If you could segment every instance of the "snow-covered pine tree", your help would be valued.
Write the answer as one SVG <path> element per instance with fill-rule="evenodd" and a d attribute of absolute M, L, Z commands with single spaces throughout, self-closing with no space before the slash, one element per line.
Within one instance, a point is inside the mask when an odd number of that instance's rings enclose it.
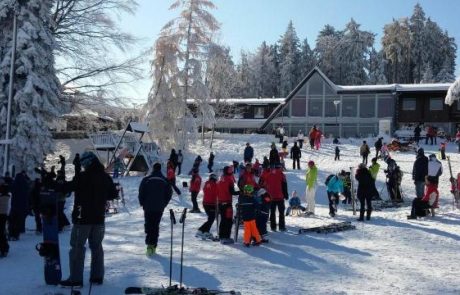
<path fill-rule="evenodd" d="M 460 78 L 458 78 L 449 88 L 445 99 L 445 103 L 449 105 L 451 105 L 455 102 L 453 101 L 457 101 L 457 103 L 460 103 Z"/>
<path fill-rule="evenodd" d="M 299 83 L 300 79 L 300 58 L 299 39 L 296 32 L 294 27 L 292 21 L 290 21 L 286 31 L 281 38 L 279 42 L 280 46 L 280 94 L 284 97 L 288 95 L 295 87 Z"/>
<path fill-rule="evenodd" d="M 449 58 L 447 56 L 446 58 L 443 66 L 436 76 L 434 80 L 436 82 L 443 83 L 447 83 L 454 82 L 455 80 L 455 76 L 452 71 L 451 66 L 451 62 Z"/>
<path fill-rule="evenodd" d="M 313 69 L 316 64 L 316 62 L 313 50 L 310 47 L 307 39 L 306 37 L 302 43 L 301 49 L 300 66 L 300 79 L 302 79 Z"/>
<path fill-rule="evenodd" d="M 387 81 L 384 73 L 385 63 L 383 57 L 383 52 L 381 51 L 377 52 L 373 47 L 369 55 L 369 73 L 368 84 L 371 85 L 380 85 L 387 84 Z"/>
<path fill-rule="evenodd" d="M 410 19 L 410 31 L 411 65 L 413 68 L 412 73 L 412 77 L 411 81 L 415 83 L 419 83 L 421 81 L 423 72 L 423 49 L 425 45 L 425 34 L 424 34 L 426 18 L 423 9 L 419 3 L 417 3 L 414 8 L 413 14 Z"/>
<path fill-rule="evenodd" d="M 387 76 L 387 80 L 391 83 L 410 83 L 409 79 L 410 79 L 410 37 L 409 24 L 407 18 L 405 18 L 398 20 L 393 20 L 393 22 L 384 26 L 384 35 L 382 38 L 382 42 L 384 57 L 388 62 L 387 67 L 388 71 Z"/>
<path fill-rule="evenodd" d="M 255 82 L 256 90 L 256 97 L 272 97 L 274 94 L 272 85 L 278 83 L 274 78 L 276 77 L 275 72 L 275 66 L 272 59 L 271 54 L 270 48 L 265 41 L 258 47 L 257 51 L 252 60 L 252 66 L 254 73 Z"/>
<path fill-rule="evenodd" d="M 421 83 L 431 83 L 435 82 L 434 79 L 431 63 L 429 61 L 426 65 L 425 63 L 422 79 L 420 82 Z"/>
<path fill-rule="evenodd" d="M 342 34 L 342 32 L 336 30 L 333 26 L 329 25 L 325 25 L 325 27 L 320 31 L 316 41 L 316 46 L 314 50 L 318 66 L 322 70 L 324 74 L 328 77 L 335 83 L 340 84 L 339 75 L 339 68 L 337 60 L 337 50 Z"/>
<path fill-rule="evenodd" d="M 18 23 L 17 54 L 15 64 L 14 96 L 12 106 L 11 135 L 12 141 L 10 153 L 11 164 L 15 165 L 17 171 L 25 170 L 31 172 L 42 163 L 46 155 L 52 151 L 53 145 L 52 138 L 48 125 L 60 115 L 65 106 L 60 101 L 61 86 L 56 76 L 53 52 L 55 41 L 50 31 L 50 19 L 53 0 L 31 0 L 29 1 L 20 1 L 17 7 Z M 3 137 L 6 132 L 6 110 L 10 79 L 9 75 L 11 51 L 12 49 L 14 1 L 0 1 L 0 8 L 0 133 Z M 0 146 L 0 152 L 2 156 L 4 149 Z M 3 166 L 3 156 L 0 162 Z"/>
<path fill-rule="evenodd" d="M 271 63 L 273 64 L 274 68 L 273 77 L 270 79 L 273 81 L 272 88 L 272 96 L 275 97 L 279 97 L 280 95 L 280 66 L 279 47 L 276 43 L 270 46 L 270 55 Z"/>
<path fill-rule="evenodd" d="M 431 67 L 431 72 L 435 77 L 442 67 L 444 63 L 445 57 L 443 50 L 443 44 L 446 40 L 441 29 L 437 23 L 428 18 L 425 25 L 424 36 L 425 44 L 423 48 L 423 69 L 424 73 L 427 72 L 426 66 L 429 64 Z"/>
<path fill-rule="evenodd" d="M 250 66 L 249 58 L 247 53 L 241 50 L 241 55 L 240 62 L 237 66 L 237 81 L 235 91 L 233 92 L 233 96 L 245 98 L 251 97 L 255 97 L 255 81 L 254 77 L 253 70 Z"/>

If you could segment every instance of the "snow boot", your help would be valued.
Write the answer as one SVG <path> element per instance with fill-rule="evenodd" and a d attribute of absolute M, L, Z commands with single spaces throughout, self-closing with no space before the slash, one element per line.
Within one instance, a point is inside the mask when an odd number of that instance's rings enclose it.
<path fill-rule="evenodd" d="M 63 287 L 68 287 L 77 288 L 82 288 L 83 286 L 83 282 L 79 281 L 73 281 L 69 279 L 61 281 L 60 282 L 59 284 Z"/>
<path fill-rule="evenodd" d="M 371 216 L 372 210 L 367 210 L 366 219 L 366 220 L 370 220 Z"/>
<path fill-rule="evenodd" d="M 148 245 L 146 251 L 146 256 L 149 257 L 153 256 L 156 252 L 156 247 L 152 245 Z"/>

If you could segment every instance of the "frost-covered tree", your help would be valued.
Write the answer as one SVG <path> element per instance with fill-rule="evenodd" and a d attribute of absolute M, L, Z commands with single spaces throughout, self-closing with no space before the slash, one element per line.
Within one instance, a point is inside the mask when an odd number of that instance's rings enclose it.
<path fill-rule="evenodd" d="M 385 66 L 385 62 L 383 58 L 383 52 L 381 51 L 377 52 L 373 47 L 372 49 L 369 56 L 369 71 L 368 84 L 373 85 L 378 85 L 387 84 L 387 81 L 384 72 Z"/>
<path fill-rule="evenodd" d="M 206 85 L 209 90 L 210 97 L 213 99 L 220 100 L 226 98 L 230 98 L 236 85 L 237 74 L 234 63 L 233 63 L 229 48 L 212 42 L 208 47 L 206 71 Z"/>
<path fill-rule="evenodd" d="M 271 51 L 269 46 L 264 41 L 260 46 L 257 51 L 252 60 L 252 66 L 254 73 L 255 83 L 256 97 L 271 97 L 274 95 L 273 90 L 273 85 L 277 83 L 276 77 L 274 61 L 271 55 Z"/>
<path fill-rule="evenodd" d="M 314 50 L 317 62 L 319 67 L 324 73 L 328 77 L 334 82 L 340 84 L 339 75 L 338 73 L 340 69 L 339 69 L 337 61 L 337 49 L 343 32 L 337 31 L 332 25 L 326 25 L 319 33 L 316 42 L 316 46 Z"/>
<path fill-rule="evenodd" d="M 422 78 L 421 83 L 431 83 L 435 82 L 433 73 L 431 63 L 428 62 L 424 67 L 423 75 Z"/>
<path fill-rule="evenodd" d="M 300 79 L 302 79 L 313 69 L 316 64 L 316 62 L 313 50 L 311 49 L 307 39 L 306 37 L 302 43 L 301 49 L 300 64 Z"/>
<path fill-rule="evenodd" d="M 286 31 L 281 38 L 279 42 L 280 46 L 280 93 L 283 97 L 288 95 L 297 85 L 299 81 L 300 73 L 300 58 L 299 39 L 296 32 L 294 27 L 292 21 L 290 21 Z"/>
<path fill-rule="evenodd" d="M 24 170 L 32 172 L 34 168 L 41 164 L 46 155 L 52 151 L 53 145 L 51 134 L 49 130 L 49 124 L 60 115 L 64 106 L 60 101 L 59 97 L 61 90 L 54 66 L 53 48 L 55 47 L 55 40 L 50 30 L 51 10 L 54 0 L 32 0 L 28 1 L 21 1 L 17 8 L 18 21 L 17 56 L 15 63 L 14 94 L 12 107 L 11 134 L 12 141 L 10 153 L 11 164 L 15 165 L 17 171 Z M 13 16 L 14 10 L 13 1 L 1 1 L 0 6 L 0 133 L 2 137 L 6 132 L 6 112 L 10 78 L 9 74 L 13 39 Z M 3 148 L 0 146 L 0 152 L 3 156 Z M 3 166 L 3 157 L 0 162 Z"/>
<path fill-rule="evenodd" d="M 271 63 L 273 64 L 274 68 L 273 76 L 271 80 L 273 81 L 272 88 L 272 93 L 274 97 L 279 97 L 280 95 L 280 64 L 279 47 L 276 43 L 270 46 L 270 53 Z"/>
<path fill-rule="evenodd" d="M 423 9 L 419 3 L 417 3 L 414 8 L 413 14 L 410 19 L 410 37 L 411 61 L 413 68 L 411 81 L 418 83 L 422 79 L 423 71 L 423 61 L 424 47 L 426 42 L 424 38 L 426 34 L 424 34 L 426 18 Z"/>
<path fill-rule="evenodd" d="M 458 78 L 449 88 L 445 99 L 445 103 L 449 105 L 451 105 L 455 102 L 453 101 L 457 101 L 457 103 L 460 103 L 460 78 Z"/>
<path fill-rule="evenodd" d="M 410 44 L 410 33 L 408 19 L 404 18 L 400 20 L 393 20 L 393 22 L 384 26 L 384 35 L 382 38 L 382 43 L 384 56 L 389 62 L 387 65 L 388 72 L 387 79 L 390 83 L 410 83 Z"/>
<path fill-rule="evenodd" d="M 250 62 L 249 60 L 248 53 L 241 51 L 241 55 L 240 62 L 237 66 L 237 80 L 235 89 L 232 96 L 246 98 L 255 96 L 255 82 L 253 70 L 250 66 Z"/>
<path fill-rule="evenodd" d="M 455 76 L 452 72 L 451 65 L 451 61 L 447 58 L 446 58 L 443 66 L 436 76 L 434 80 L 436 81 L 434 82 L 445 83 L 449 83 L 455 81 Z"/>

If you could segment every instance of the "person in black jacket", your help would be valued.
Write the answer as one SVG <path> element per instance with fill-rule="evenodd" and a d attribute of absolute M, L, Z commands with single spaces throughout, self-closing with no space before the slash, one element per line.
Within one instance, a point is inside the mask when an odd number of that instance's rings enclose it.
<path fill-rule="evenodd" d="M 161 163 L 155 163 L 151 174 L 143 179 L 140 185 L 138 198 L 140 204 L 144 210 L 145 228 L 146 237 L 145 242 L 147 246 L 147 250 L 146 252 L 147 256 L 151 256 L 155 254 L 159 235 L 159 226 L 164 210 L 170 201 L 172 196 L 172 188 L 168 181 L 161 172 Z"/>
<path fill-rule="evenodd" d="M 423 148 L 418 148 L 416 159 L 413 165 L 412 176 L 415 185 L 416 195 L 417 198 L 421 198 L 424 196 L 425 184 L 425 178 L 428 174 L 428 158 L 425 156 Z"/>
<path fill-rule="evenodd" d="M 365 164 L 360 164 L 355 176 L 355 179 L 358 181 L 357 196 L 360 202 L 360 216 L 357 221 L 364 221 L 365 204 L 367 207 L 367 211 L 366 220 L 370 220 L 372 209 L 372 199 L 373 195 L 376 191 L 374 181 L 370 173 Z"/>
<path fill-rule="evenodd" d="M 421 130 L 420 124 L 419 124 L 415 127 L 414 132 L 414 140 L 418 146 L 420 140 Z"/>
<path fill-rule="evenodd" d="M 374 157 L 378 159 L 379 153 L 380 152 L 383 145 L 382 141 L 383 139 L 383 137 L 381 137 L 375 142 L 374 146 L 376 151 L 376 156 Z"/>
<path fill-rule="evenodd" d="M 66 160 L 63 155 L 59 155 L 59 164 L 61 164 L 60 171 L 62 171 L 62 172 L 65 176 L 65 172 Z"/>
<path fill-rule="evenodd" d="M 79 287 L 83 286 L 83 278 L 85 251 L 85 245 L 87 241 L 91 250 L 91 268 L 90 283 L 102 285 L 104 277 L 104 254 L 102 244 L 105 231 L 105 219 L 106 201 L 117 198 L 117 190 L 110 176 L 104 172 L 104 168 L 94 153 L 90 152 L 86 152 L 82 154 L 80 161 L 84 171 L 77 175 L 72 181 L 64 186 L 66 191 L 74 191 L 74 203 L 72 215 L 73 226 L 70 239 L 69 263 L 70 273 L 69 278 L 60 282 L 61 285 L 67 287 Z"/>
<path fill-rule="evenodd" d="M 207 168 L 208 168 L 208 172 L 211 173 L 213 172 L 212 167 L 213 169 L 215 154 L 214 156 L 213 152 L 210 152 L 210 156 L 209 156 Z"/>
<path fill-rule="evenodd" d="M 297 164 L 297 168 L 298 170 L 302 169 L 300 167 L 301 149 L 297 146 L 297 142 L 294 142 L 294 146 L 291 148 L 290 152 L 291 156 L 290 154 L 291 159 L 293 159 L 293 169 L 296 169 L 296 162 Z"/>
<path fill-rule="evenodd" d="M 79 153 L 76 153 L 75 157 L 73 161 L 74 168 L 75 174 L 76 175 L 77 175 L 81 172 L 81 168 L 80 157 Z"/>
<path fill-rule="evenodd" d="M 171 151 L 169 159 L 172 163 L 174 166 L 174 170 L 177 167 L 178 163 L 178 156 L 175 150 L 176 149 L 171 149 Z"/>
<path fill-rule="evenodd" d="M 29 203 L 30 199 L 31 187 L 30 179 L 25 171 L 21 171 L 21 172 L 17 174 L 14 180 L 12 185 L 12 189 L 11 208 L 9 218 L 9 239 L 16 242 L 19 238 L 21 233 L 25 233 L 25 222 L 29 212 L 30 212 L 30 207 Z"/>
<path fill-rule="evenodd" d="M 275 165 L 280 163 L 280 157 L 277 149 L 275 144 L 273 143 L 272 142 L 271 149 L 269 155 L 269 162 L 271 167 L 274 167 Z"/>
<path fill-rule="evenodd" d="M 251 147 L 249 141 L 247 144 L 246 142 L 246 146 L 244 150 L 244 162 L 247 163 L 251 163 L 254 155 L 254 151 L 252 145 Z"/>

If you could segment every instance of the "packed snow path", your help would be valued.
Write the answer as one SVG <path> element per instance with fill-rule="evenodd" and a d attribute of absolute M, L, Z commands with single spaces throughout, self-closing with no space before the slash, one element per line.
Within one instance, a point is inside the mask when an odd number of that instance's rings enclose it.
<path fill-rule="evenodd" d="M 408 207 L 374 212 L 370 222 L 355 223 L 357 217 L 340 205 L 335 220 L 340 221 L 350 220 L 357 226 L 356 230 L 325 235 L 321 234 L 307 234 L 298 236 L 287 233 L 270 233 L 270 243 L 259 247 L 244 248 L 240 242 L 229 246 L 214 242 L 197 240 L 194 236 L 197 229 L 205 219 L 205 214 L 189 214 L 186 223 L 184 263 L 184 282 L 186 286 L 239 291 L 246 294 L 460 294 L 459 281 L 460 210 L 453 210 L 447 163 L 443 161 L 444 169 L 439 188 L 441 195 L 441 208 L 437 210 L 437 216 L 411 221 L 407 221 Z M 156 257 L 150 259 L 145 256 L 143 213 L 137 202 L 137 191 L 141 177 L 121 178 L 130 215 L 124 211 L 106 219 L 106 233 L 104 243 L 106 272 L 104 285 L 93 287 L 92 294 L 122 294 L 126 286 L 167 286 L 169 277 L 169 251 L 170 227 L 169 214 L 165 212 L 161 225 L 160 239 Z M 18 242 L 10 242 L 11 249 L 8 257 L 0 260 L 0 294 L 45 294 L 49 292 L 71 293 L 58 287 L 44 285 L 43 261 L 33 247 L 43 239 L 32 231 L 27 231 Z M 320 151 L 303 150 L 301 165 L 304 169 L 308 160 L 313 159 L 317 164 L 319 172 L 316 217 L 287 217 L 287 229 L 294 229 L 298 226 L 307 227 L 330 223 L 324 181 L 327 175 L 357 165 L 360 160 L 358 149 L 362 140 L 345 140 L 341 145 L 341 161 L 334 162 L 334 145 L 326 142 Z M 259 161 L 268 153 L 273 136 L 251 135 L 222 135 L 214 142 L 215 168 L 222 168 L 234 159 L 241 160 L 245 143 L 250 142 Z M 411 174 L 415 153 L 391 153 L 404 172 L 403 189 L 407 200 L 411 200 L 415 194 Z M 305 169 L 292 171 L 292 161 L 286 160 L 289 193 L 296 189 L 301 197 L 304 193 L 304 179 Z M 197 143 L 186 155 L 183 172 L 187 173 L 195 156 L 200 153 L 204 160 L 200 172 L 205 181 L 208 176 L 206 165 L 209 150 Z M 179 282 L 180 244 L 181 226 L 179 222 L 174 228 L 174 249 L 173 282 Z M 61 257 L 64 279 L 68 276 L 68 257 L 70 230 L 60 234 Z M 80 152 L 85 143 L 71 141 L 59 141 L 58 146 L 72 161 L 74 152 Z M 182 198 L 174 195 L 169 207 L 179 211 L 185 206 L 191 208 L 189 193 L 184 190 Z M 454 174 L 459 172 L 460 157 L 454 144 L 449 144 L 448 151 L 452 158 Z M 84 287 L 81 294 L 88 294 L 89 264 L 90 253 L 88 248 L 87 253 Z M 382 164 L 377 186 L 379 192 L 386 179 L 383 172 L 386 165 Z M 437 152 L 438 146 L 423 146 L 427 154 Z M 188 176 L 180 175 L 177 180 L 178 184 L 190 180 Z M 27 219 L 27 228 L 34 229 L 33 217 Z M 373 139 L 368 139 L 369 144 L 373 147 Z M 383 197 L 388 198 L 384 189 Z"/>

